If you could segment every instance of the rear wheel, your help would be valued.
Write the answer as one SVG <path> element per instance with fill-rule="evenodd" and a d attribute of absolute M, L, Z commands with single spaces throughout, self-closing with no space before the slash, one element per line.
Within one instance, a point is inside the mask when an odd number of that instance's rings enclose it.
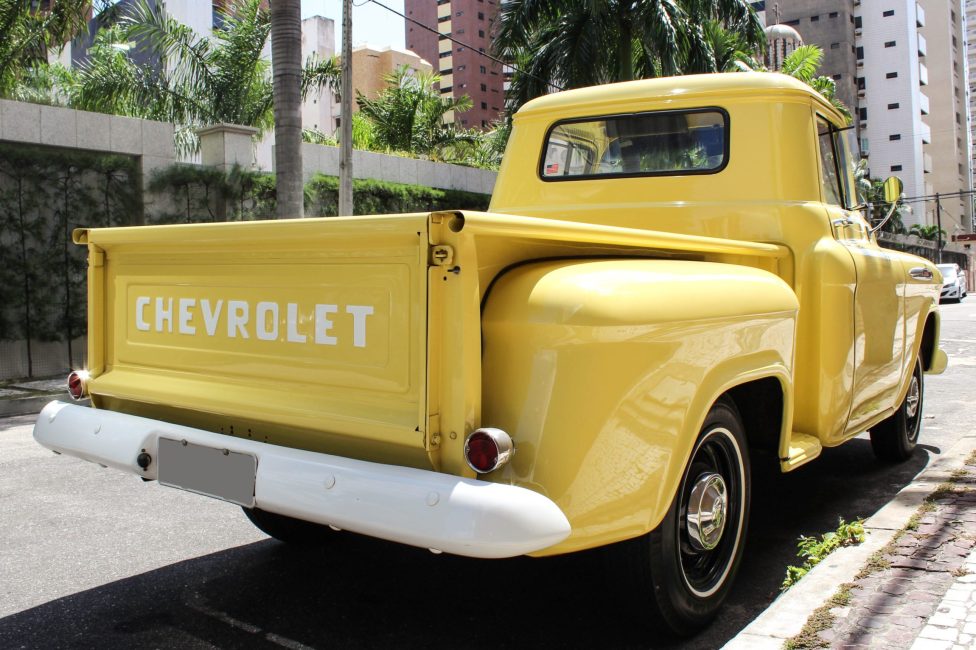
<path fill-rule="evenodd" d="M 334 533 L 329 527 L 254 508 L 243 508 L 244 513 L 247 517 L 258 529 L 277 540 L 298 546 L 315 546 L 324 544 L 331 538 Z"/>
<path fill-rule="evenodd" d="M 686 635 L 696 632 L 713 618 L 729 592 L 743 552 L 749 509 L 750 472 L 745 435 L 738 412 L 733 403 L 723 399 L 715 404 L 707 416 L 682 477 L 678 490 L 664 519 L 658 528 L 644 536 L 621 545 L 618 552 L 626 555 L 626 562 L 632 579 L 637 579 L 636 588 L 648 596 L 650 608 L 659 620 L 677 634 Z"/>
<path fill-rule="evenodd" d="M 887 461 L 900 462 L 908 459 L 912 454 L 917 443 L 921 428 L 923 400 L 923 375 L 921 361 L 917 359 L 905 398 L 896 412 L 870 430 L 870 436 L 873 450 L 877 458 Z"/>

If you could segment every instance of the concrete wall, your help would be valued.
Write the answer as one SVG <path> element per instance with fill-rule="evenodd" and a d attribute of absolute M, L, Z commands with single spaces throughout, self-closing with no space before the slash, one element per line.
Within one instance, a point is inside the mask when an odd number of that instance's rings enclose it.
<path fill-rule="evenodd" d="M 34 377 L 57 376 L 66 376 L 71 369 L 82 366 L 87 355 L 86 337 L 78 337 L 72 341 L 72 351 L 73 363 L 69 363 L 67 341 L 44 341 L 32 340 L 31 353 Z M 0 341 L 0 381 L 27 377 L 28 373 L 27 347 L 24 340 L 16 341 Z"/>
<path fill-rule="evenodd" d="M 133 156 L 140 161 L 144 185 L 156 169 L 167 167 L 179 161 L 173 146 L 174 125 L 168 123 L 5 100 L 0 100 L 0 141 L 84 150 Z M 363 151 L 354 151 L 353 168 L 355 178 L 365 178 L 423 185 L 443 189 L 455 189 L 488 194 L 492 192 L 497 172 Z M 304 173 L 306 181 L 317 172 L 338 176 L 338 148 L 324 145 L 303 144 Z M 153 197 L 147 193 L 145 207 L 147 213 L 170 208 L 160 203 L 165 197 Z M 251 142 L 250 147 L 258 147 L 260 143 Z"/>
<path fill-rule="evenodd" d="M 353 177 L 359 179 L 373 179 L 391 182 L 415 184 L 442 189 L 453 189 L 488 194 L 492 193 L 497 173 L 493 171 L 355 150 L 353 154 Z M 303 170 L 306 182 L 317 172 L 327 175 L 339 176 L 339 148 L 330 146 L 304 143 L 302 147 Z"/>
<path fill-rule="evenodd" d="M 4 100 L 0 100 L 0 141 L 24 144 L 30 144 L 132 156 L 139 160 L 144 184 L 155 169 L 172 165 L 177 161 L 173 142 L 174 126 L 169 123 L 81 111 L 71 109 Z M 145 210 L 150 213 L 154 207 L 151 196 L 146 195 Z"/>

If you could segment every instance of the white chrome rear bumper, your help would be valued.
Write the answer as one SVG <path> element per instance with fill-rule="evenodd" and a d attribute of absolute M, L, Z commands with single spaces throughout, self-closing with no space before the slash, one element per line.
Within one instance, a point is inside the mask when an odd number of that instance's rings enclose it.
<path fill-rule="evenodd" d="M 528 489 L 410 468 L 368 462 L 267 444 L 139 417 L 53 401 L 43 409 L 33 430 L 36 441 L 49 449 L 151 479 L 157 478 L 155 460 L 143 471 L 135 460 L 144 451 L 156 459 L 159 437 L 185 440 L 189 443 L 257 456 L 255 504 L 264 510 L 406 544 L 467 556 L 485 558 L 511 557 L 547 548 L 569 536 L 570 524 L 558 506 L 544 496 Z"/>

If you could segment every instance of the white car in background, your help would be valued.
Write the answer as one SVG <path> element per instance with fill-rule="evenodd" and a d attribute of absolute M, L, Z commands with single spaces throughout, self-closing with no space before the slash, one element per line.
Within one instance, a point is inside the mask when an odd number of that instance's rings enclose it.
<path fill-rule="evenodd" d="M 943 277 L 943 285 L 941 291 L 940 301 L 949 300 L 961 301 L 967 294 L 966 276 L 964 270 L 960 269 L 958 264 L 953 263 L 949 264 L 938 264 L 937 266 Z"/>

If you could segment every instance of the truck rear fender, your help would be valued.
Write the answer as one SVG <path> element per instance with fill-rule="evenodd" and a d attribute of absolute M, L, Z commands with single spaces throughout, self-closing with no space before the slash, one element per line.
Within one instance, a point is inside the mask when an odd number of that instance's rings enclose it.
<path fill-rule="evenodd" d="M 669 505 L 705 415 L 714 401 L 727 392 L 736 400 L 757 446 L 773 445 L 789 426 L 797 301 L 793 290 L 775 275 L 754 268 L 709 262 L 641 259 L 563 260 L 516 266 L 496 281 L 483 307 L 483 425 L 507 430 L 516 444 L 512 462 L 485 478 L 537 490 L 557 503 L 574 528 L 570 538 L 540 554 L 577 550 L 640 535 L 657 525 Z M 779 418 L 777 430 L 769 424 L 773 409 Z"/>

